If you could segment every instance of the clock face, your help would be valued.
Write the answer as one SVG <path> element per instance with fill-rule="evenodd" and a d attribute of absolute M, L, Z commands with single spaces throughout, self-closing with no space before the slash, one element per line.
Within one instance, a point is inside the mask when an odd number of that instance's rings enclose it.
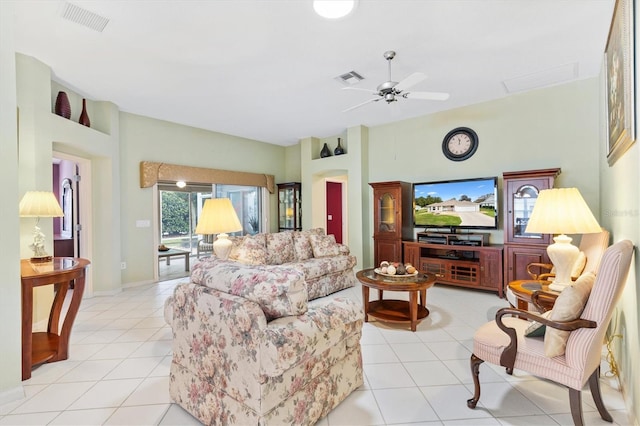
<path fill-rule="evenodd" d="M 456 161 L 461 161 L 469 158 L 476 152 L 478 145 L 478 138 L 476 133 L 471 128 L 461 127 L 452 130 L 444 138 L 442 147 L 444 155 L 451 160 Z"/>

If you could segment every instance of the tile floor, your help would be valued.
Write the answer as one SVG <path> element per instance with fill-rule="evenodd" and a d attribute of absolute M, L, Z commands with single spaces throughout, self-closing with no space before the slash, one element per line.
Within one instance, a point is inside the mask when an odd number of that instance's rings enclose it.
<path fill-rule="evenodd" d="M 364 324 L 362 342 L 365 383 L 318 424 L 322 426 L 354 425 L 572 425 L 567 390 L 516 371 L 513 376 L 506 375 L 502 369 L 485 363 L 481 368 L 482 397 L 476 410 L 466 408 L 466 401 L 472 394 L 473 385 L 469 369 L 470 346 L 475 327 L 493 317 L 496 310 L 507 303 L 493 294 L 443 286 L 437 286 L 428 291 L 428 306 L 431 312 L 414 334 L 403 327 L 374 322 Z M 199 424 L 196 420 L 169 399 L 168 391 L 171 333 L 163 318 L 163 303 L 183 278 L 127 289 L 115 296 L 84 299 L 72 335 L 69 360 L 40 366 L 33 371 L 32 378 L 24 382 L 25 398 L 0 406 L 0 425 L 186 425 Z M 610 386 L 611 380 L 602 379 L 604 399 L 617 425 L 628 425 L 629 421 L 621 395 Z M 599 418 L 589 392 L 582 393 L 586 425 L 609 424 Z M 360 288 L 356 287 L 337 293 L 361 300 Z"/>

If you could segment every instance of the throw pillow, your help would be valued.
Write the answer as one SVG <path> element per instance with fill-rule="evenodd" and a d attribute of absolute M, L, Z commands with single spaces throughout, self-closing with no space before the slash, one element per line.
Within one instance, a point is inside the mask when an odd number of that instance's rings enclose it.
<path fill-rule="evenodd" d="M 296 261 L 303 261 L 308 259 L 313 258 L 313 250 L 309 238 L 310 235 L 324 235 L 324 228 L 315 228 L 310 230 L 298 231 L 294 231 L 293 236 L 294 256 Z"/>
<path fill-rule="evenodd" d="M 316 258 L 332 256 L 336 256 L 340 254 L 340 249 L 336 242 L 335 237 L 332 233 L 328 235 L 310 235 L 309 237 L 313 252 L 314 257 Z"/>
<path fill-rule="evenodd" d="M 237 249 L 232 250 L 231 258 L 245 264 L 258 265 L 266 264 L 267 256 L 265 234 L 258 234 L 251 236 L 244 236 Z"/>
<path fill-rule="evenodd" d="M 280 265 L 294 261 L 293 232 L 291 231 L 282 231 L 284 232 L 270 233 L 266 234 L 267 264 L 274 265 Z"/>
<path fill-rule="evenodd" d="M 533 321 L 525 331 L 525 337 L 540 337 L 545 335 L 546 325 L 536 321 Z M 541 314 L 540 316 L 546 319 L 550 319 L 549 318 L 552 313 L 552 309 Z"/>
<path fill-rule="evenodd" d="M 595 281 L 595 276 L 591 271 L 580 276 L 573 286 L 565 288 L 556 300 L 549 319 L 553 321 L 570 321 L 579 318 L 589 297 L 592 288 Z M 570 332 L 547 327 L 544 340 L 544 344 L 545 356 L 550 357 L 564 355 L 567 342 Z"/>

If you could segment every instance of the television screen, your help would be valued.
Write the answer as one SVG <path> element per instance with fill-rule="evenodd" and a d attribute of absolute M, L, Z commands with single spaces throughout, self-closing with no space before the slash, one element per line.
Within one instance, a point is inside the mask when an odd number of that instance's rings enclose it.
<path fill-rule="evenodd" d="M 414 227 L 437 228 L 448 228 L 452 230 L 459 228 L 482 229 L 497 229 L 498 210 L 497 199 L 497 177 L 417 183 L 413 185 L 414 206 L 413 217 Z"/>

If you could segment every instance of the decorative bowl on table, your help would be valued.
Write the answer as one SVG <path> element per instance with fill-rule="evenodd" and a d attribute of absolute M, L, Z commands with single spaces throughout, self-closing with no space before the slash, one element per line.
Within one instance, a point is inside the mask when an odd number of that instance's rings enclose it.
<path fill-rule="evenodd" d="M 381 261 L 379 267 L 374 269 L 375 273 L 386 277 L 397 278 L 410 278 L 418 275 L 418 270 L 409 263 L 402 264 L 401 262 L 397 262 Z"/>
<path fill-rule="evenodd" d="M 171 250 L 170 249 L 170 248 L 166 246 L 163 244 L 161 245 L 159 245 L 158 248 L 159 251 L 163 251 L 163 252 Z"/>
<path fill-rule="evenodd" d="M 399 278 L 413 277 L 419 274 L 417 270 L 415 272 L 407 274 L 390 274 L 381 272 L 381 268 L 375 268 L 374 271 L 376 274 L 381 275 L 386 277 Z"/>

